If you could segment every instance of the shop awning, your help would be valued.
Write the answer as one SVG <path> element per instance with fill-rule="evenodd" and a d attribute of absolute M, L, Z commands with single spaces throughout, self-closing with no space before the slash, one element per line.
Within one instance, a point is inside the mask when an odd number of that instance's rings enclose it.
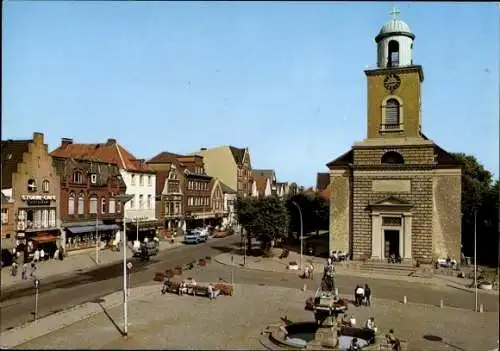
<path fill-rule="evenodd" d="M 78 234 L 82 233 L 95 232 L 96 230 L 100 232 L 105 231 L 115 230 L 119 229 L 119 226 L 115 224 L 110 225 L 87 226 L 69 227 L 65 228 L 73 234 Z"/>
<path fill-rule="evenodd" d="M 31 237 L 30 240 L 32 240 L 40 244 L 43 243 L 54 242 L 58 239 L 57 238 L 55 235 L 51 235 L 50 234 L 46 235 L 43 235 Z"/>

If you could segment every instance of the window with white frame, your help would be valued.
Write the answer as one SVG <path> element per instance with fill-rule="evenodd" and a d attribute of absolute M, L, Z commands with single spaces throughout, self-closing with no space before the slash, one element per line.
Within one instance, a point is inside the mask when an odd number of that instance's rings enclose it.
<path fill-rule="evenodd" d="M 120 201 L 117 201 L 116 204 L 116 212 L 119 213 L 121 212 L 122 204 Z"/>
<path fill-rule="evenodd" d="M 48 193 L 50 190 L 50 182 L 47 180 L 43 180 L 42 185 L 42 191 L 46 193 Z"/>
<path fill-rule="evenodd" d="M 80 193 L 78 197 L 78 214 L 80 215 L 84 215 L 85 202 L 85 198 L 83 193 Z"/>
<path fill-rule="evenodd" d="M 132 174 L 131 177 L 131 185 L 135 186 L 136 182 L 135 174 Z"/>
<path fill-rule="evenodd" d="M 82 184 L 83 182 L 83 176 L 82 172 L 76 171 L 72 173 L 72 182 L 78 184 Z"/>
<path fill-rule="evenodd" d="M 110 214 L 114 214 L 116 211 L 116 202 L 114 198 L 110 198 L 109 201 L 109 212 Z"/>
<path fill-rule="evenodd" d="M 37 185 L 35 180 L 33 179 L 29 179 L 27 183 L 27 191 L 30 192 L 36 192 L 37 190 Z"/>
<path fill-rule="evenodd" d="M 68 198 L 68 215 L 72 215 L 75 214 L 75 195 L 72 193 L 71 193 Z"/>
<path fill-rule="evenodd" d="M 139 185 L 142 186 L 144 185 L 144 181 L 143 177 L 144 178 L 142 174 L 139 176 Z"/>
<path fill-rule="evenodd" d="M 148 177 L 148 186 L 152 186 L 152 177 L 150 174 Z"/>
<path fill-rule="evenodd" d="M 135 207 L 135 198 L 132 198 L 129 203 L 130 203 L 130 209 L 134 209 Z"/>
<path fill-rule="evenodd" d="M 139 209 L 143 209 L 144 204 L 143 203 L 143 199 L 144 197 L 141 193 L 139 196 Z"/>
<path fill-rule="evenodd" d="M 150 209 L 152 208 L 152 195 L 148 195 L 147 200 L 147 208 Z"/>
<path fill-rule="evenodd" d="M 97 182 L 97 174 L 91 174 L 91 182 L 92 184 L 96 184 Z"/>
<path fill-rule="evenodd" d="M 89 213 L 92 214 L 97 214 L 98 206 L 98 200 L 97 196 L 93 195 L 90 197 L 89 206 Z"/>
<path fill-rule="evenodd" d="M 49 226 L 52 227 L 56 227 L 56 211 L 55 209 L 51 209 L 50 211 L 49 218 Z"/>

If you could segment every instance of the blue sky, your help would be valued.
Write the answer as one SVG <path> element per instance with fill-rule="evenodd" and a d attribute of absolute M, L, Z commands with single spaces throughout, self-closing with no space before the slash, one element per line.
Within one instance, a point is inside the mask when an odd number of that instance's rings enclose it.
<path fill-rule="evenodd" d="M 27 2 L 3 2 L 2 139 L 30 138 L 34 130 L 44 132 L 50 149 L 56 148 L 62 137 L 74 138 L 76 142 L 99 142 L 113 136 L 138 158 L 149 158 L 162 151 L 189 153 L 199 148 L 230 144 L 249 147 L 254 168 L 274 168 L 280 181 L 294 181 L 307 186 L 315 184 L 316 172 L 326 170 L 325 164 L 349 149 L 353 142 L 364 139 L 366 132 L 366 78 L 362 70 L 376 65 L 376 46 L 374 38 L 383 24 L 390 19 L 389 12 L 394 4 L 401 10 L 400 18 L 407 22 L 415 35 L 414 63 L 424 65 L 423 108 L 423 132 L 449 151 L 459 151 L 474 155 L 498 176 L 499 160 L 499 8 L 493 3 L 398 3 L 176 2 Z"/>

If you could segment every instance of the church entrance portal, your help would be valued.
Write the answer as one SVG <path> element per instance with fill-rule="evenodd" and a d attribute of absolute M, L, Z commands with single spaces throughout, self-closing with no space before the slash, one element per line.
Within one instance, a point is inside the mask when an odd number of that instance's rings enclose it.
<path fill-rule="evenodd" d="M 393 254 L 397 256 L 396 257 L 400 256 L 400 234 L 399 230 L 390 230 L 386 229 L 385 231 L 384 229 L 384 244 L 385 242 L 384 251 L 384 257 L 386 258 L 391 257 L 389 256 Z"/>

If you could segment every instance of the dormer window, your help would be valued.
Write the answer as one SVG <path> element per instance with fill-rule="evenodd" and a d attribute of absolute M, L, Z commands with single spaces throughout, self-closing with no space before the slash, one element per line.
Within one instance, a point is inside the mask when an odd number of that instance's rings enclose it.
<path fill-rule="evenodd" d="M 34 179 L 29 179 L 27 183 L 27 191 L 32 193 L 37 191 L 37 187 L 36 182 Z"/>
<path fill-rule="evenodd" d="M 97 174 L 91 174 L 90 179 L 91 179 L 91 183 L 94 184 L 98 183 L 97 182 Z"/>

